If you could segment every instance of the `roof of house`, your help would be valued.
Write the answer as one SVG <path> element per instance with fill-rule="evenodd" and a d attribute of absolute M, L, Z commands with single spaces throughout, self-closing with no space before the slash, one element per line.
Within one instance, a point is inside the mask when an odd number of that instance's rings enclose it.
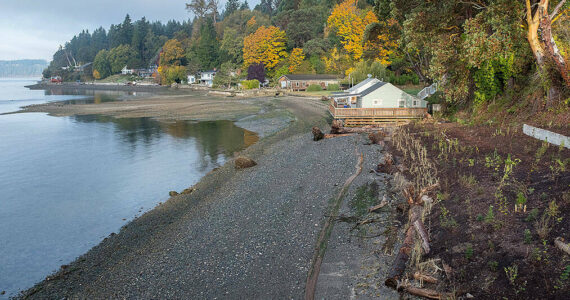
<path fill-rule="evenodd" d="M 380 80 L 373 78 L 370 77 L 362 81 L 356 85 L 348 89 L 347 92 L 357 92 L 364 86 L 370 83 L 380 82 Z"/>
<path fill-rule="evenodd" d="M 358 94 L 360 94 L 360 96 L 365 96 L 369 94 L 378 89 L 386 84 L 386 82 L 378 81 L 368 88 Z"/>
<path fill-rule="evenodd" d="M 284 75 L 281 77 L 285 77 L 291 80 L 336 80 L 340 79 L 341 75 L 327 74 L 287 74 L 289 75 Z"/>
<path fill-rule="evenodd" d="M 351 88 L 347 90 L 343 93 L 333 93 L 332 97 L 337 97 L 358 96 L 365 96 L 369 94 L 387 84 L 387 83 L 374 78 L 369 78 Z M 370 85 L 368 87 L 364 88 L 366 85 Z"/>

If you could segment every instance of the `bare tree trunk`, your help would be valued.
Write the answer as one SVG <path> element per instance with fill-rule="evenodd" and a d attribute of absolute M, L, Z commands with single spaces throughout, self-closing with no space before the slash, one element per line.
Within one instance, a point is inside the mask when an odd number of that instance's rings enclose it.
<path fill-rule="evenodd" d="M 570 86 L 570 80 L 565 60 L 561 54 L 552 35 L 552 22 L 550 17 L 547 13 L 543 13 L 542 19 L 540 23 L 541 35 L 542 41 L 545 47 L 545 49 L 549 57 L 556 65 L 566 84 L 566 85 Z"/>
<path fill-rule="evenodd" d="M 547 58 L 553 61 L 556 65 L 558 71 L 564 80 L 567 86 L 570 86 L 570 79 L 564 58 L 560 53 L 552 34 L 551 25 L 553 19 L 567 0 L 562 0 L 556 7 L 550 16 L 548 13 L 549 0 L 540 0 L 537 4 L 536 10 L 533 15 L 530 0 L 526 0 L 526 13 L 528 29 L 527 38 L 532 51 L 536 59 L 538 67 L 542 70 L 544 69 Z M 553 91 L 548 94 L 558 95 L 558 91 Z M 539 28 L 541 32 L 539 33 Z"/>
<path fill-rule="evenodd" d="M 530 0 L 526 0 L 527 12 L 526 14 L 527 18 L 527 23 L 528 27 L 527 38 L 538 65 L 541 70 L 544 65 L 544 50 L 540 42 L 539 37 L 538 30 L 540 25 L 538 16 L 539 10 L 533 16 Z M 546 0 L 541 0 L 541 3 L 545 1 Z M 541 9 L 539 6 L 538 10 Z"/>

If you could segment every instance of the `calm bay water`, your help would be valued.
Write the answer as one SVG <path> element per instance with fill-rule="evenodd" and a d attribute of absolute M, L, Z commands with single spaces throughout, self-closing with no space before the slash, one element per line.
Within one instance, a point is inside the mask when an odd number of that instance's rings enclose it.
<path fill-rule="evenodd" d="M 0 291 L 6 291 L 6 297 L 39 281 L 63 264 L 68 263 L 91 248 L 112 232 L 116 232 L 128 221 L 168 199 L 168 190 L 179 191 L 194 184 L 209 171 L 225 162 L 228 157 L 257 141 L 255 134 L 235 126 L 232 122 L 222 121 L 191 123 L 187 122 L 165 123 L 146 118 L 118 119 L 96 115 L 68 117 L 53 117 L 38 113 L 0 115 Z M 52 95 L 43 91 L 30 91 L 22 87 L 34 81 L 0 79 L 0 113 L 17 110 L 19 106 L 61 100 L 101 101 L 101 95 Z M 105 101 L 130 99 L 128 94 L 103 94 Z"/>

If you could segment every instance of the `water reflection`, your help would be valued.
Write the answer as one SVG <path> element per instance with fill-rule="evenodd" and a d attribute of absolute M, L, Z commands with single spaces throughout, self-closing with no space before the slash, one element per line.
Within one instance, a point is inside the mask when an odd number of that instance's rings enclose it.
<path fill-rule="evenodd" d="M 114 123 L 117 135 L 121 136 L 121 141 L 129 145 L 134 152 L 138 146 L 142 145 L 148 147 L 154 145 L 156 140 L 160 139 L 165 133 L 174 138 L 179 139 L 194 139 L 198 145 L 197 150 L 199 151 L 202 162 L 200 167 L 205 168 L 211 164 L 217 164 L 221 154 L 225 157 L 232 156 L 235 152 L 240 151 L 257 142 L 259 138 L 256 133 L 237 127 L 233 122 L 225 120 L 196 122 L 184 121 L 162 122 L 157 121 L 151 118 L 116 118 L 108 116 L 98 115 L 81 115 L 72 117 L 78 122 L 85 123 Z"/>
<path fill-rule="evenodd" d="M 0 171 L 0 204 L 0 266 L 0 290 L 8 292 L 0 300 L 42 279 L 61 265 L 69 262 L 95 245 L 111 232 L 117 232 L 128 220 L 168 198 L 168 190 L 180 191 L 193 185 L 214 168 L 221 165 L 236 151 L 240 151 L 258 140 L 256 133 L 239 128 L 229 121 L 193 122 L 181 121 L 161 122 L 148 118 L 117 118 L 95 115 L 68 117 L 52 117 L 42 113 L 0 115 Z"/>
<path fill-rule="evenodd" d="M 131 91 L 117 91 L 95 90 L 74 89 L 64 88 L 52 88 L 44 91 L 46 96 L 81 96 L 76 99 L 64 101 L 65 104 L 99 104 L 107 102 L 120 101 L 124 101 L 139 97 L 144 97 L 151 96 L 151 93 Z"/>

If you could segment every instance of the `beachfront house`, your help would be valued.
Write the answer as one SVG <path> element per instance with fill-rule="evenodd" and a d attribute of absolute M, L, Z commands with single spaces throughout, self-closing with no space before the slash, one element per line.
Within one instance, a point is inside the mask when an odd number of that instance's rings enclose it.
<path fill-rule="evenodd" d="M 195 84 L 196 82 L 196 76 L 194 75 L 189 75 L 188 74 L 187 79 L 188 84 Z"/>
<path fill-rule="evenodd" d="M 215 70 L 210 70 L 212 71 L 204 71 L 200 73 L 200 83 L 209 87 L 212 87 L 213 85 L 213 80 L 215 76 L 216 72 Z"/>
<path fill-rule="evenodd" d="M 147 78 L 151 78 L 156 70 L 155 68 L 150 68 L 146 69 L 134 69 L 132 73 L 140 77 Z"/>
<path fill-rule="evenodd" d="M 365 80 L 345 91 L 341 93 L 334 93 L 332 97 L 335 107 L 342 108 L 427 108 L 427 101 L 419 99 L 409 94 L 389 83 L 370 77 Z"/>
<path fill-rule="evenodd" d="M 313 85 L 320 85 L 323 90 L 326 90 L 329 84 L 339 84 L 341 76 L 337 75 L 323 74 L 290 74 L 281 76 L 278 80 L 278 87 L 292 91 L 302 91 L 306 90 L 308 86 Z"/>
<path fill-rule="evenodd" d="M 389 83 L 370 77 L 342 93 L 333 93 L 329 106 L 329 110 L 334 119 L 339 119 L 344 121 L 347 126 L 355 126 L 368 125 L 386 122 L 396 122 L 405 121 L 409 119 L 417 119 L 425 117 L 427 113 L 427 101 L 420 99 L 408 94 L 400 89 Z"/>
<path fill-rule="evenodd" d="M 129 75 L 133 74 L 133 69 L 128 69 L 126 64 L 122 70 L 121 69 L 121 74 L 124 75 Z"/>

